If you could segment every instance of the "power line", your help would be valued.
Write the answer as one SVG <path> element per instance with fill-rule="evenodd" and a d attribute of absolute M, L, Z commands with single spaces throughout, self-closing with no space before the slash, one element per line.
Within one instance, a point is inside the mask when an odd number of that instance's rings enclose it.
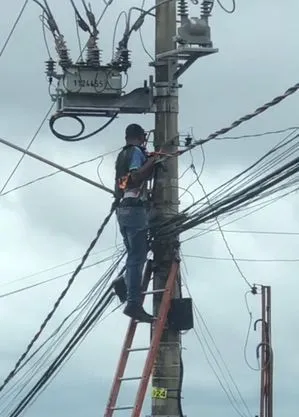
<path fill-rule="evenodd" d="M 50 107 L 42 121 L 37 129 L 29 143 L 26 148 L 24 153 L 23 154 L 20 158 L 16 165 L 12 171 L 8 178 L 2 187 L 0 192 L 0 196 L 2 195 L 4 194 L 2 194 L 9 182 L 17 170 L 24 158 L 26 153 L 28 152 L 31 146 L 37 137 L 41 130 L 50 113 L 51 112 L 54 105 L 54 102 Z"/>
<path fill-rule="evenodd" d="M 152 55 L 148 50 L 145 45 L 142 33 L 142 26 L 140 26 L 139 31 L 139 35 L 142 47 L 144 51 L 151 60 L 153 63 L 155 60 L 155 59 Z M 142 10 L 141 14 L 142 13 L 146 10 L 144 10 L 146 0 L 142 0 L 142 2 L 140 8 Z"/>
<path fill-rule="evenodd" d="M 113 195 L 114 195 L 114 191 L 113 191 L 106 187 L 96 182 L 77 173 L 69 170 L 68 169 L 61 166 L 36 154 L 26 150 L 25 149 L 18 146 L 1 138 L 0 139 L 0 143 L 14 149 L 27 155 L 31 157 L 32 158 L 44 163 L 57 169 L 74 177 L 92 185 L 109 193 Z"/>
<path fill-rule="evenodd" d="M 181 155 L 189 150 L 206 143 L 216 138 L 221 135 L 225 134 L 237 127 L 243 123 L 250 120 L 255 117 L 256 117 L 270 108 L 275 106 L 288 97 L 298 91 L 299 87 L 299 83 L 297 83 L 285 91 L 282 95 L 276 97 L 262 106 L 257 108 L 256 110 L 251 113 L 249 113 L 236 120 L 229 126 L 218 130 L 210 134 L 206 139 L 196 140 L 192 144 L 188 145 L 185 149 L 178 152 L 178 155 Z"/>
<path fill-rule="evenodd" d="M 225 393 L 228 397 L 233 407 L 239 414 L 243 414 L 233 404 L 233 399 L 237 404 L 237 401 L 229 386 L 229 382 L 228 382 L 214 353 L 209 345 L 209 343 L 201 327 L 200 321 L 202 322 L 205 329 L 218 355 L 226 370 L 228 375 L 234 386 L 249 416 L 252 415 L 246 402 L 236 382 L 233 377 L 232 373 L 229 368 L 219 348 L 216 343 L 215 339 L 209 329 L 205 319 L 193 299 L 194 308 L 195 312 L 195 317 L 199 328 L 202 335 L 202 340 L 201 345 L 208 363 L 216 376 L 219 382 Z M 205 342 L 209 350 L 225 381 L 228 386 L 228 392 L 226 389 L 220 379 L 216 371 L 207 356 L 207 353 L 204 348 L 203 341 Z M 190 298 L 192 298 L 191 292 L 186 279 L 184 279 L 184 283 L 188 293 Z M 197 338 L 199 335 L 194 328 Z M 231 399 L 229 394 L 231 394 L 232 399 Z"/>
<path fill-rule="evenodd" d="M 246 277 L 244 273 L 238 264 L 236 259 L 229 245 L 217 216 L 215 216 L 215 220 L 217 224 L 218 228 L 220 232 L 225 245 L 231 257 L 231 259 L 239 273 L 242 278 L 249 287 L 252 288 L 252 286 Z M 196 180 L 200 186 L 203 192 L 210 207 L 212 207 L 209 197 L 201 181 L 200 182 L 200 177 L 196 169 L 194 164 L 192 164 L 192 170 L 196 176 Z"/>
<path fill-rule="evenodd" d="M 299 236 L 299 232 L 293 232 L 279 231 L 251 230 L 247 230 L 227 229 L 223 229 L 223 226 L 222 228 L 223 232 L 227 233 L 236 234 L 251 234 L 268 235 L 272 235 L 293 236 Z M 211 229 L 199 228 L 195 227 L 194 230 L 199 230 L 205 232 L 219 232 L 219 229 Z"/>
<path fill-rule="evenodd" d="M 296 192 L 296 189 L 290 192 L 289 191 L 283 194 L 270 199 L 264 203 L 263 204 L 259 204 L 253 205 L 253 209 L 246 213 L 238 217 L 223 224 L 223 227 L 230 225 L 247 217 L 275 203 L 285 197 L 290 195 L 292 193 Z M 188 238 L 184 239 L 181 243 L 185 243 L 186 242 L 194 239 L 200 236 L 202 236 L 210 232 L 216 231 L 220 230 L 216 229 L 211 228 L 214 226 L 210 226 L 212 227 L 206 229 L 202 229 L 202 233 L 197 233 Z M 199 230 L 200 229 L 195 227 L 194 229 L 195 229 Z M 244 231 L 249 233 L 251 231 Z M 258 233 L 258 231 L 255 232 Z"/>
<path fill-rule="evenodd" d="M 271 259 L 265 259 L 245 258 L 234 258 L 239 262 L 246 262 L 267 263 L 294 263 L 299 262 L 299 258 L 289 259 L 275 259 L 277 258 Z M 203 259 L 217 261 L 231 261 L 231 258 L 221 257 L 214 257 L 199 255 L 192 255 L 184 254 L 185 257 Z"/>
<path fill-rule="evenodd" d="M 20 357 L 15 365 L 13 369 L 5 379 L 3 384 L 0 387 L 0 393 L 13 377 L 20 366 L 30 351 L 34 344 L 40 336 L 45 328 L 69 290 L 74 281 L 76 277 L 79 273 L 84 265 L 89 255 L 96 244 L 106 226 L 115 210 L 115 205 L 113 204 L 108 214 L 104 220 L 96 235 L 94 239 L 91 243 L 83 256 L 81 261 L 75 270 L 68 282 L 67 285 L 58 298 L 53 307 L 41 325 L 40 328 L 29 343 L 24 353 Z"/>
<path fill-rule="evenodd" d="M 207 353 L 207 349 L 203 343 L 204 337 L 203 333 L 199 334 L 195 327 L 193 330 L 199 343 L 201 347 L 206 360 L 219 383 L 234 410 L 242 417 L 244 417 L 244 415 L 235 404 L 233 400 L 235 400 L 233 396 L 231 396 L 229 392 L 221 380 L 210 359 Z"/>
<path fill-rule="evenodd" d="M 0 196 L 4 196 L 10 194 L 10 193 L 34 184 L 45 179 L 47 179 L 56 175 L 62 172 L 64 172 L 60 170 L 54 172 L 37 178 L 15 187 L 1 194 L 0 195 Z M 103 158 L 108 155 L 116 152 L 120 149 L 119 148 L 117 149 L 97 156 L 73 165 L 66 168 L 68 170 L 81 166 L 85 164 L 93 162 L 99 159 Z"/>
<path fill-rule="evenodd" d="M 37 272 L 29 274 L 11 281 L 7 281 L 3 283 L 0 284 L 0 287 L 2 287 L 13 284 L 14 283 L 26 280 L 43 274 L 47 272 L 50 272 L 54 270 L 78 261 L 83 257 L 78 257 L 68 261 L 64 262 L 51 267 L 46 268 Z M 100 255 L 99 254 L 112 249 L 119 249 L 119 247 L 114 245 L 108 248 L 104 249 L 101 250 L 89 255 L 89 258 L 96 256 Z M 67 275 L 68 273 L 58 276 L 61 277 Z M 69 272 L 72 273 L 75 271 L 71 271 L 73 272 Z"/>
<path fill-rule="evenodd" d="M 0 52 L 0 57 L 2 56 L 13 34 L 22 16 L 29 1 L 30 0 L 25 0 L 25 1 L 14 23 L 6 40 L 5 41 L 3 46 Z"/>
<path fill-rule="evenodd" d="M 43 366 L 48 364 L 50 356 L 62 341 L 69 334 L 85 311 L 90 307 L 91 308 L 98 300 L 108 283 L 113 274 L 117 269 L 125 254 L 124 250 L 113 263 L 109 267 L 94 286 L 77 306 L 67 317 L 63 319 L 61 323 L 51 335 L 32 353 L 20 367 L 17 372 L 18 373 L 35 357 L 38 352 L 51 342 L 51 345 L 47 347 L 47 350 L 36 361 L 27 372 L 2 395 L 1 398 L 2 409 L 0 410 L 0 414 L 4 416 L 3 404 L 4 398 L 16 391 L 18 385 L 20 386 L 22 379 L 23 383 L 23 386 L 15 396 L 13 400 L 11 401 L 13 406 L 16 400 L 16 398 L 24 389 L 28 388 L 30 382 Z M 77 313 L 76 317 L 68 324 L 67 328 L 63 329 L 64 326 L 69 319 Z M 122 274 L 125 268 L 123 267 L 119 274 Z M 28 376 L 32 370 L 33 376 Z"/>
<path fill-rule="evenodd" d="M 298 133 L 293 139 L 288 140 L 286 144 L 276 147 L 261 158 L 250 167 L 215 189 L 209 193 L 209 198 L 214 200 L 212 207 L 204 205 L 205 197 L 203 197 L 195 203 L 171 219 L 159 225 L 158 235 L 163 236 L 180 231 L 181 232 L 186 231 L 195 226 L 214 220 L 216 216 L 232 215 L 236 210 L 245 209 L 251 204 L 263 198 L 271 196 L 275 193 L 294 186 L 293 193 L 297 188 L 294 187 L 298 181 L 295 175 L 299 170 L 299 157 L 293 158 L 288 162 L 261 178 L 253 182 L 248 173 L 267 157 L 292 141 L 298 138 Z M 192 207 L 201 205 L 192 214 L 188 213 Z M 244 184 L 244 179 L 248 180 L 242 188 L 242 180 Z M 293 155 L 296 149 L 293 149 L 289 156 Z M 290 181 L 289 177 L 293 177 L 295 179 Z M 287 159 L 284 155 L 282 159 Z M 272 160 L 271 165 L 275 164 Z M 295 144 L 297 148 L 299 144 Z M 255 174 L 256 178 L 259 175 Z"/>
<path fill-rule="evenodd" d="M 291 130 L 291 131 L 295 131 L 298 130 L 299 127 L 297 126 L 293 126 L 295 127 L 289 127 L 282 129 L 272 131 L 268 131 L 257 133 L 251 134 L 247 134 L 236 136 L 230 136 L 218 137 L 214 139 L 216 140 L 235 140 L 251 138 L 259 138 L 265 136 L 276 134 L 286 133 L 287 132 Z"/>
<path fill-rule="evenodd" d="M 112 292 L 112 283 L 109 288 L 105 292 L 100 299 L 95 302 L 75 332 L 66 345 L 34 386 L 25 396 L 10 415 L 11 417 L 20 415 L 22 412 L 30 403 L 39 392 L 43 392 L 42 388 L 44 387 L 47 382 L 49 383 L 61 368 L 74 350 L 79 345 L 80 341 L 82 342 L 90 331 L 95 325 L 110 304 L 115 295 Z"/>
<path fill-rule="evenodd" d="M 0 294 L 0 298 L 5 298 L 12 295 L 37 287 L 61 278 L 69 275 L 75 271 L 71 271 L 54 277 L 49 279 L 44 280 L 34 284 L 12 291 L 2 294 Z M 93 263 L 84 267 L 82 267 L 81 271 L 85 270 L 111 260 L 112 258 L 113 260 L 114 255 L 112 255 L 99 261 Z"/>

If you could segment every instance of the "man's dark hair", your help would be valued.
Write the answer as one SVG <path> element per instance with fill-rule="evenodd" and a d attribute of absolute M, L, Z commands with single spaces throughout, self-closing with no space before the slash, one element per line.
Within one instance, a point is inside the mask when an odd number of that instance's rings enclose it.
<path fill-rule="evenodd" d="M 134 139 L 145 135 L 145 131 L 144 130 L 140 125 L 136 124 L 132 124 L 128 125 L 125 131 L 125 136 L 126 140 L 130 139 Z"/>

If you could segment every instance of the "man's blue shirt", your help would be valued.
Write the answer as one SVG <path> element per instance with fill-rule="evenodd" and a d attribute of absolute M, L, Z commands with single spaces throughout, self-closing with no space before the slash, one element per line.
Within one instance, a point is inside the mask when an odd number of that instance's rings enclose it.
<path fill-rule="evenodd" d="M 146 161 L 146 157 L 140 148 L 136 146 L 135 145 L 131 155 L 131 160 L 129 164 L 129 171 L 136 170 L 137 170 L 143 166 Z"/>

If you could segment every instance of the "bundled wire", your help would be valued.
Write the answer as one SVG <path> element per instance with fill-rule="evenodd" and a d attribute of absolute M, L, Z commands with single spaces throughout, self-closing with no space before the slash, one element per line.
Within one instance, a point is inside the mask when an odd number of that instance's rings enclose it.
<path fill-rule="evenodd" d="M 105 129 L 115 120 L 118 115 L 117 111 L 114 115 L 109 118 L 107 122 L 106 122 L 101 126 L 97 129 L 83 136 L 81 136 L 85 130 L 85 124 L 81 118 L 77 116 L 73 115 L 66 115 L 57 113 L 57 114 L 51 116 L 49 123 L 50 130 L 56 137 L 64 141 L 75 142 L 85 140 L 101 132 Z M 57 131 L 54 127 L 54 125 L 58 119 L 62 119 L 63 118 L 70 118 L 75 120 L 79 122 L 80 126 L 79 132 L 73 135 L 65 135 Z"/>
<path fill-rule="evenodd" d="M 217 217 L 224 217 L 246 209 L 262 199 L 271 198 L 276 194 L 286 189 L 296 191 L 297 189 L 299 180 L 297 175 L 299 168 L 299 158 L 294 156 L 298 149 L 299 145 L 298 140 L 299 135 L 295 132 L 288 136 L 248 168 L 208 194 L 210 204 L 206 204 L 206 196 L 202 197 L 169 221 L 165 221 L 157 227 L 155 233 L 159 236 L 164 237 L 174 233 L 182 233 L 200 224 L 212 221 Z"/>
<path fill-rule="evenodd" d="M 25 351 L 20 357 L 16 363 L 12 371 L 8 374 L 0 388 L 0 393 L 13 377 L 32 348 L 35 343 L 41 335 L 44 330 L 56 311 L 62 301 L 68 292 L 74 281 L 76 277 L 79 273 L 84 265 L 89 255 L 96 244 L 102 233 L 105 227 L 108 223 L 115 209 L 115 205 L 113 204 L 108 215 L 107 215 L 98 231 L 96 236 L 83 256 L 81 261 L 70 278 L 66 287 L 62 292 L 49 313 L 41 325 L 40 328 L 29 343 Z"/>
<path fill-rule="evenodd" d="M 109 281 L 119 266 L 126 252 L 122 251 L 118 256 L 116 260 L 109 268 L 83 300 L 79 304 L 74 311 L 70 313 L 50 336 L 27 360 L 19 370 L 29 363 L 31 364 L 34 357 L 42 350 L 46 347 L 46 351 L 35 361 L 27 371 L 1 398 L 2 408 L 0 411 L 1 415 L 5 415 L 13 407 L 15 407 L 11 415 L 19 415 L 46 387 L 62 368 L 62 367 L 80 345 L 87 335 L 95 326 L 108 308 L 114 298 L 113 285 L 108 286 Z M 50 366 L 45 369 L 45 366 L 49 364 L 49 360 L 62 343 L 64 346 L 56 358 L 52 362 Z M 17 407 L 14 406 L 19 396 L 25 389 L 27 392 L 19 403 Z M 65 339 L 74 327 L 76 327 L 72 335 L 65 345 Z M 11 398 L 10 402 L 4 406 L 3 401 L 7 397 Z M 65 329 L 65 325 L 76 313 L 76 315 Z M 32 380 L 35 380 L 34 386 L 32 388 Z M 123 268 L 120 273 L 123 272 Z"/>
<path fill-rule="evenodd" d="M 22 411 L 29 405 L 32 400 L 43 387 L 58 370 L 82 338 L 84 338 L 89 331 L 96 323 L 110 304 L 114 296 L 111 292 L 113 286 L 110 286 L 98 302 L 79 326 L 75 333 L 56 358 L 39 380 L 29 392 L 21 401 L 17 407 L 8 415 L 11 417 L 15 417 L 21 414 Z"/>

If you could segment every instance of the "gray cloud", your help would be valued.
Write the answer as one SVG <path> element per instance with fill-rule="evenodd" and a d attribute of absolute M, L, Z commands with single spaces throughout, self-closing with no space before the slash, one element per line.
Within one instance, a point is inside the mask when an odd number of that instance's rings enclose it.
<path fill-rule="evenodd" d="M 225 15 L 218 6 L 211 21 L 214 45 L 221 49 L 217 55 L 200 60 L 182 78 L 184 87 L 180 92 L 180 130 L 185 133 L 193 126 L 196 137 L 203 137 L 261 105 L 297 82 L 298 60 L 294 51 L 297 47 L 297 1 L 290 0 L 287 7 L 279 1 L 249 2 L 240 0 L 235 15 Z M 1 284 L 81 256 L 110 208 L 111 197 L 61 173 L 53 177 L 1 198 L 0 234 L 1 294 L 72 270 L 76 263 L 6 286 Z M 245 284 L 231 261 L 186 258 L 187 279 L 192 295 L 254 415 L 258 413 L 259 374 L 249 369 L 244 362 L 243 351 L 249 318 L 244 302 Z M 1 136 L 21 146 L 26 146 L 50 105 L 43 63 L 47 58 L 38 17 L 40 10 L 31 2 L 0 62 L 0 82 Z M 56 415 L 89 416 L 101 413 L 105 405 L 127 322 L 118 310 L 90 334 L 58 376 L 25 414 L 31 417 Z M 275 353 L 275 412 L 289 417 L 296 412 L 295 387 L 299 372 L 297 357 L 297 262 L 240 262 L 241 269 L 250 282 L 270 284 L 273 289 L 273 338 Z M 0 312 L 1 338 L 0 342 L 1 380 L 6 376 L 66 284 L 67 277 L 23 293 L 1 299 Z M 185 352 L 184 411 L 186 415 L 220 416 L 234 412 L 211 370 L 193 333 L 189 332 L 184 339 Z M 245 168 L 280 140 L 283 134 L 269 137 L 232 141 L 216 141 L 205 145 L 206 163 L 202 180 L 207 189 L 213 188 Z M 58 163 L 67 166 L 122 146 L 124 128 L 133 118 L 129 116 L 122 116 L 101 134 L 86 141 L 70 144 L 53 137 L 46 123 L 31 149 Z M 243 234 L 226 233 L 226 237 L 236 258 L 263 259 L 297 259 L 298 236 Z M 294 195 L 226 227 L 233 229 L 298 231 L 298 196 Z M 232 132 L 234 136 L 298 125 L 296 94 L 276 107 Z M 44 334 L 45 339 L 92 287 L 109 263 L 82 272 Z M 222 258 L 230 258 L 218 231 L 198 238 L 183 245 L 183 254 Z M 131 43 L 133 64 L 128 89 L 138 87 L 149 76 L 148 60 L 136 34 Z M 69 6 L 54 1 L 50 2 L 74 58 L 78 50 L 73 16 Z M 53 170 L 26 157 L 8 187 L 9 189 Z M 111 57 L 112 25 L 119 11 L 119 3 L 114 1 L 102 26 L 101 45 L 104 61 Z M 113 254 L 116 243 L 122 244 L 114 218 L 94 251 L 110 249 L 92 258 L 89 262 Z M 1 182 L 5 181 L 20 156 L 14 151 L 1 147 Z M 5 39 L 20 5 L 10 2 L 1 18 L 0 39 Z M 112 187 L 114 154 L 104 159 L 100 172 L 105 185 Z M 148 49 L 153 52 L 153 22 L 149 19 L 143 29 L 144 40 Z M 251 332 L 247 352 L 250 363 L 256 366 L 255 349 L 260 337 Z M 95 162 L 76 170 L 97 180 Z M 255 319 L 260 315 L 259 298 L 250 297 L 249 304 Z M 132 116 L 149 130 L 153 125 L 153 116 Z M 136 344 L 148 341 L 147 327 L 143 325 Z M 196 166 L 200 169 L 203 157 L 199 149 L 192 152 Z M 139 373 L 143 358 L 138 358 L 129 370 L 133 374 Z M 180 182 L 185 188 L 195 178 L 189 171 Z M 104 120 L 87 120 L 87 131 L 99 126 Z M 75 126 L 69 120 L 60 125 L 62 130 L 73 132 Z M 181 173 L 191 163 L 188 153 L 181 161 Z M 197 184 L 190 189 L 197 199 L 203 194 Z M 134 385 L 121 396 L 124 402 L 134 391 Z M 193 199 L 187 193 L 182 200 L 182 207 Z M 148 399 L 143 414 L 150 414 Z M 123 27 L 121 23 L 117 33 L 118 41 Z M 94 9 L 99 13 L 101 8 L 94 1 Z M 193 14 L 198 14 L 198 8 L 192 7 Z M 48 38 L 53 52 L 53 40 Z"/>

